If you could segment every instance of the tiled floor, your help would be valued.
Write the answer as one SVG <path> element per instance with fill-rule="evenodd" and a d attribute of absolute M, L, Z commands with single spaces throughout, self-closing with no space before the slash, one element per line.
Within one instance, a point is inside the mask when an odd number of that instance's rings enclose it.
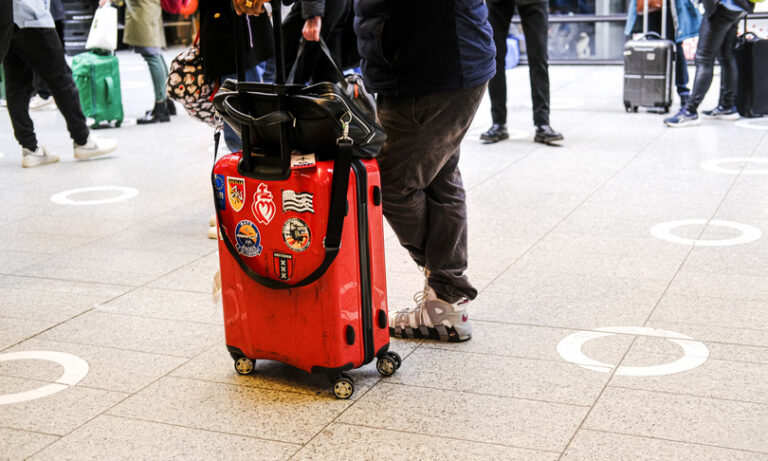
<path fill-rule="evenodd" d="M 87 162 L 74 162 L 62 117 L 55 110 L 33 114 L 41 142 L 62 156 L 59 164 L 23 171 L 6 110 L 0 110 L 0 319 L 0 403 L 0 459 L 523 459 L 527 460 L 584 459 L 768 459 L 768 192 L 768 120 L 741 122 L 704 121 L 699 128 L 665 129 L 658 114 L 625 114 L 621 102 L 622 70 L 618 67 L 564 67 L 552 66 L 552 125 L 567 137 L 561 148 L 533 144 L 527 67 L 508 71 L 510 127 L 525 131 L 525 138 L 482 146 L 477 136 L 489 126 L 489 104 L 485 100 L 465 141 L 461 166 L 468 192 L 470 220 L 470 277 L 481 292 L 471 306 L 475 337 L 466 344 L 392 341 L 405 360 L 397 374 L 383 380 L 371 364 L 352 373 L 358 388 L 351 401 L 335 400 L 324 377 L 311 376 L 277 363 L 258 363 L 255 376 L 237 376 L 224 345 L 221 310 L 210 297 L 212 276 L 218 265 L 215 242 L 205 238 L 212 205 L 209 177 L 212 154 L 211 130 L 182 113 L 169 124 L 124 127 L 98 133 L 120 140 L 117 154 Z M 390 307 L 407 306 L 422 279 L 390 231 L 386 233 Z M 148 73 L 138 55 L 120 53 L 126 116 L 138 117 L 153 103 Z M 130 200 L 91 206 L 53 204 L 49 197 L 64 190 L 96 186 L 134 187 L 140 193 Z M 89 371 L 76 385 L 61 384 L 72 363 L 23 358 L 28 351 L 64 352 L 88 363 Z M 731 246 L 707 245 L 743 235 L 713 219 L 757 228 L 756 241 Z M 703 223 L 671 228 L 672 236 L 689 240 L 677 243 L 655 237 L 650 230 L 660 223 L 698 219 Z M 24 394 L 53 384 L 60 392 L 23 402 Z M 114 198 L 119 192 L 91 192 L 71 196 L 78 200 Z M 723 171 L 702 163 L 732 157 L 743 159 L 719 164 Z M 670 363 L 671 374 L 655 376 L 656 366 Z M 716 103 L 717 79 L 703 108 Z M 677 363 L 696 363 L 683 372 Z"/>

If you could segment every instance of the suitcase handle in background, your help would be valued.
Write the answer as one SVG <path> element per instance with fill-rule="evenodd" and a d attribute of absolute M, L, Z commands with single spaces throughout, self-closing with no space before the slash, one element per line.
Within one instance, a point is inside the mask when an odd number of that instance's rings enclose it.
<path fill-rule="evenodd" d="M 319 267 L 308 276 L 296 283 L 290 284 L 262 276 L 249 267 L 242 259 L 240 255 L 230 240 L 222 223 L 220 209 L 216 207 L 217 220 L 221 236 L 226 248 L 244 273 L 254 282 L 271 289 L 286 289 L 303 287 L 314 282 L 324 275 L 338 254 L 340 247 L 344 219 L 347 213 L 347 196 L 353 149 L 353 143 L 351 139 L 343 139 L 338 142 L 338 154 L 334 161 L 333 169 L 331 199 L 326 237 L 323 242 L 325 251 L 324 258 Z M 214 200 L 216 192 L 214 171 L 211 176 L 214 193 Z"/>
<path fill-rule="evenodd" d="M 114 92 L 114 85 L 113 78 L 110 76 L 106 76 L 105 79 L 106 86 L 107 92 L 107 98 L 106 98 L 108 103 L 111 103 L 113 98 Z"/>

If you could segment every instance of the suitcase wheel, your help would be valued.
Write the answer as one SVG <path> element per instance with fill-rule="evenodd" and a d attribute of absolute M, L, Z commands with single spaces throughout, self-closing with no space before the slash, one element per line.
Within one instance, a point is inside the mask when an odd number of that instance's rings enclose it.
<path fill-rule="evenodd" d="M 399 355 L 393 352 L 388 352 L 388 353 L 379 358 L 376 365 L 377 369 L 382 376 L 387 377 L 392 375 L 400 367 L 401 361 Z"/>
<path fill-rule="evenodd" d="M 234 366 L 237 373 L 241 375 L 247 375 L 251 374 L 254 370 L 254 361 L 246 357 L 240 357 L 234 362 Z"/>
<path fill-rule="evenodd" d="M 342 372 L 335 380 L 333 383 L 333 392 L 335 396 L 339 399 L 349 399 L 354 392 L 354 382 L 350 376 Z"/>

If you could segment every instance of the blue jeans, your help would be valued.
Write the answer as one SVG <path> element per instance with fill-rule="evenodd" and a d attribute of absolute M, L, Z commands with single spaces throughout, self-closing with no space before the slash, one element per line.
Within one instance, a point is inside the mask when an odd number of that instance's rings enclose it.
<path fill-rule="evenodd" d="M 235 132 L 227 123 L 224 123 L 223 131 L 224 133 L 224 140 L 226 145 L 230 152 L 235 152 L 241 150 L 242 144 L 240 137 Z M 261 72 L 258 65 L 246 71 L 246 81 L 253 82 L 262 82 L 262 77 Z M 221 83 L 228 79 L 237 79 L 237 74 L 231 74 L 221 77 Z"/>

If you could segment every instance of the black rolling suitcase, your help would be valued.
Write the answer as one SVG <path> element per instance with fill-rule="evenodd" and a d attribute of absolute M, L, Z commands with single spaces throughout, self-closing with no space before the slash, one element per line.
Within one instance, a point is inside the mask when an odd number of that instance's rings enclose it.
<path fill-rule="evenodd" d="M 643 37 L 638 40 L 627 41 L 624 48 L 624 83 L 623 98 L 625 109 L 636 113 L 639 107 L 653 108 L 667 113 L 672 103 L 672 84 L 674 76 L 675 43 L 654 32 L 648 32 L 648 1 L 644 4 L 643 25 Z M 663 35 L 666 31 L 667 4 L 666 0 L 662 4 L 661 17 L 661 29 Z"/>
<path fill-rule="evenodd" d="M 736 104 L 740 115 L 744 117 L 760 117 L 768 114 L 768 40 L 762 39 L 752 32 L 747 32 L 747 21 L 745 17 L 744 24 L 745 33 L 737 39 L 735 51 L 739 74 Z"/>

